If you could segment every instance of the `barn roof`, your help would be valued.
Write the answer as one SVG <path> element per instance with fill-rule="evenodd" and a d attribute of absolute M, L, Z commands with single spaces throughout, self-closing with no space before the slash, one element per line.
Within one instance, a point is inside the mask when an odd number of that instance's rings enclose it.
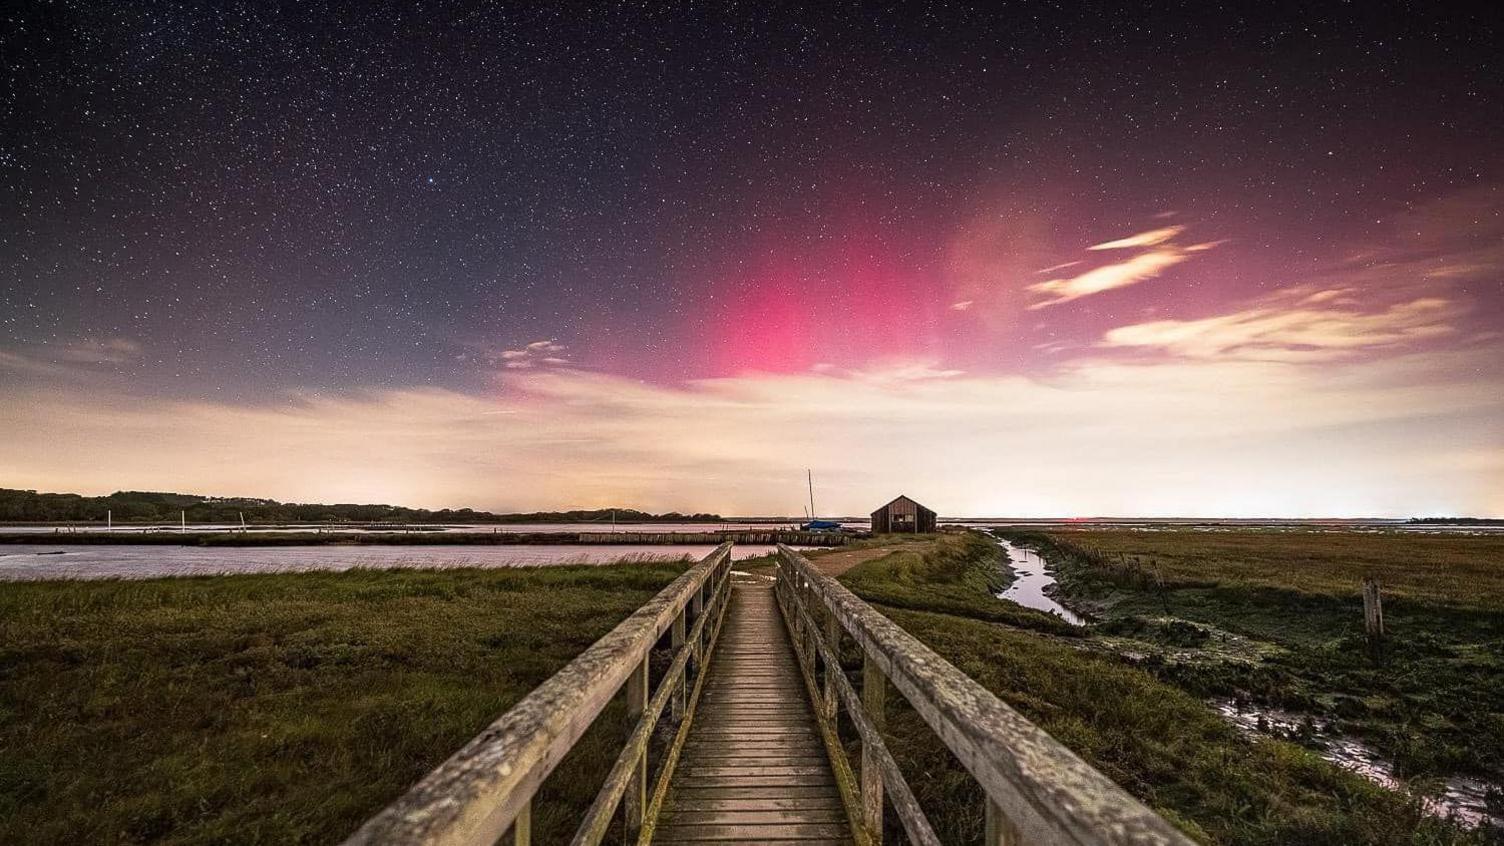
<path fill-rule="evenodd" d="M 876 509 L 873 513 L 877 513 L 890 507 L 900 501 L 906 501 L 914 505 L 918 508 L 927 511 L 931 510 L 909 497 L 901 494 L 892 500 Z"/>

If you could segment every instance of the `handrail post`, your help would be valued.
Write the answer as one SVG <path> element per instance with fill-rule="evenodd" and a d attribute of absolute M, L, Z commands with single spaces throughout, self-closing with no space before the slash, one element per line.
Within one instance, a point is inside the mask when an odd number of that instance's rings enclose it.
<path fill-rule="evenodd" d="M 675 685 L 671 706 L 672 719 L 676 723 L 683 719 L 686 701 L 686 673 L 681 672 L 667 682 Z M 675 619 L 671 631 L 671 643 L 673 654 L 677 656 L 678 652 L 685 648 L 686 630 L 686 616 L 682 609 Z"/>
<path fill-rule="evenodd" d="M 881 770 L 876 752 L 865 741 L 862 745 L 860 783 L 863 822 L 874 846 L 881 844 L 883 832 L 883 784 Z M 885 728 L 885 706 L 887 681 L 881 669 L 871 655 L 864 651 L 863 666 L 862 706 L 868 720 L 880 734 Z"/>
<path fill-rule="evenodd" d="M 824 717 L 834 725 L 838 715 L 838 705 L 835 684 L 835 674 L 841 672 L 841 667 L 826 661 L 823 689 L 823 700 L 820 705 Z M 828 609 L 824 609 L 824 639 L 833 654 L 839 654 L 839 639 L 840 631 L 838 619 Z"/>
<path fill-rule="evenodd" d="M 625 794 L 624 809 L 628 840 L 633 839 L 642 826 L 647 800 L 647 751 L 645 746 L 634 767 L 634 772 Z M 645 655 L 642 661 L 632 672 L 627 681 L 626 688 L 627 713 L 629 724 L 634 724 L 640 719 L 648 703 L 648 686 L 649 658 Z"/>
<path fill-rule="evenodd" d="M 691 605 L 696 620 L 700 619 L 707 613 L 714 613 L 715 590 L 717 585 L 716 575 L 713 571 L 692 598 Z M 704 665 L 706 645 L 709 637 L 709 626 L 703 626 L 693 644 L 692 663 L 697 673 L 701 671 Z"/>
<path fill-rule="evenodd" d="M 815 671 L 815 652 L 814 639 L 819 636 L 807 618 L 801 618 L 802 624 L 801 628 L 803 640 L 805 664 L 812 677 Z M 813 591 L 813 583 L 806 580 L 801 591 L 801 605 L 813 616 L 815 607 Z"/>
<path fill-rule="evenodd" d="M 513 846 L 531 846 L 531 832 L 532 800 L 530 799 L 523 805 L 513 823 Z"/>
<path fill-rule="evenodd" d="M 986 798 L 984 846 L 1021 846 L 1022 841 L 1016 829 L 1008 819 L 1000 806 L 990 798 Z"/>

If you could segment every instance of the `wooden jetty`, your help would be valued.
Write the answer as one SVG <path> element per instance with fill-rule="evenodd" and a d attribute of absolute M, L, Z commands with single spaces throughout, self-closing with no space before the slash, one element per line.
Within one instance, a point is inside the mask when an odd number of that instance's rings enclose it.
<path fill-rule="evenodd" d="M 986 845 L 1191 846 L 1187 837 L 967 676 L 815 567 L 791 547 L 779 546 L 776 578 L 732 577 L 729 542 L 702 560 L 350 836 L 346 846 L 531 843 L 532 802 L 539 786 L 615 695 L 624 694 L 632 732 L 570 842 L 576 846 L 599 844 L 614 829 L 634 843 L 880 844 L 886 835 L 929 846 L 940 842 L 884 742 L 884 716 L 889 693 L 901 695 L 977 782 L 984 797 Z M 674 656 L 650 691 L 649 652 L 666 635 Z M 835 728 L 843 718 L 861 739 L 858 761 L 851 762 Z M 661 750 L 650 743 L 656 727 L 672 726 L 672 740 Z M 838 656 L 860 654 L 861 671 L 849 679 Z M 650 780 L 649 753 L 663 757 Z"/>
<path fill-rule="evenodd" d="M 701 699 L 652 841 L 664 843 L 728 842 L 773 843 L 796 840 L 804 844 L 851 843 L 849 822 L 794 649 L 780 618 L 772 583 L 735 583 L 722 642 L 710 665 Z"/>

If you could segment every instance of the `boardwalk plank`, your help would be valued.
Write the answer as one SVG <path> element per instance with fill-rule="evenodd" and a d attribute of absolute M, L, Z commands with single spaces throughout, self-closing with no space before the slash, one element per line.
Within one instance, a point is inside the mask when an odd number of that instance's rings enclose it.
<path fill-rule="evenodd" d="M 849 822 L 796 660 L 769 585 L 735 583 L 721 642 L 712 658 L 696 716 L 674 774 L 667 804 L 654 833 L 654 843 L 774 844 L 785 843 L 806 846 L 852 842 Z"/>

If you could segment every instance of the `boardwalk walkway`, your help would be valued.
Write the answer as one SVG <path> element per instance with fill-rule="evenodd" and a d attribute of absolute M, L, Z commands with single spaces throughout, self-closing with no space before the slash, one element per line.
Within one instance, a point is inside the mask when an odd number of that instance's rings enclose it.
<path fill-rule="evenodd" d="M 772 582 L 735 582 L 722 639 L 710 662 L 704 692 L 671 783 L 669 798 L 653 839 L 654 843 L 798 843 L 804 846 L 852 842 L 850 827 L 801 673 L 774 596 Z"/>
<path fill-rule="evenodd" d="M 1068 843 L 1084 846 L 1194 846 L 1185 835 L 789 546 L 779 546 L 774 579 L 732 573 L 729 541 L 694 565 L 351 835 L 344 846 L 532 846 L 533 804 L 539 787 L 613 700 L 623 696 L 633 727 L 590 806 L 579 817 L 572 844 L 598 846 L 624 827 L 627 843 L 812 845 L 883 843 L 885 820 L 896 820 L 906 844 L 944 846 L 885 742 L 884 721 L 889 693 L 900 695 L 981 789 L 981 840 L 987 846 Z M 676 722 L 672 743 L 652 780 L 653 737 L 662 717 Z M 855 756 L 833 738 L 838 722 L 861 739 Z M 668 639 L 672 660 L 654 673 L 654 646 Z M 848 678 L 841 666 L 859 655 L 860 682 Z"/>

